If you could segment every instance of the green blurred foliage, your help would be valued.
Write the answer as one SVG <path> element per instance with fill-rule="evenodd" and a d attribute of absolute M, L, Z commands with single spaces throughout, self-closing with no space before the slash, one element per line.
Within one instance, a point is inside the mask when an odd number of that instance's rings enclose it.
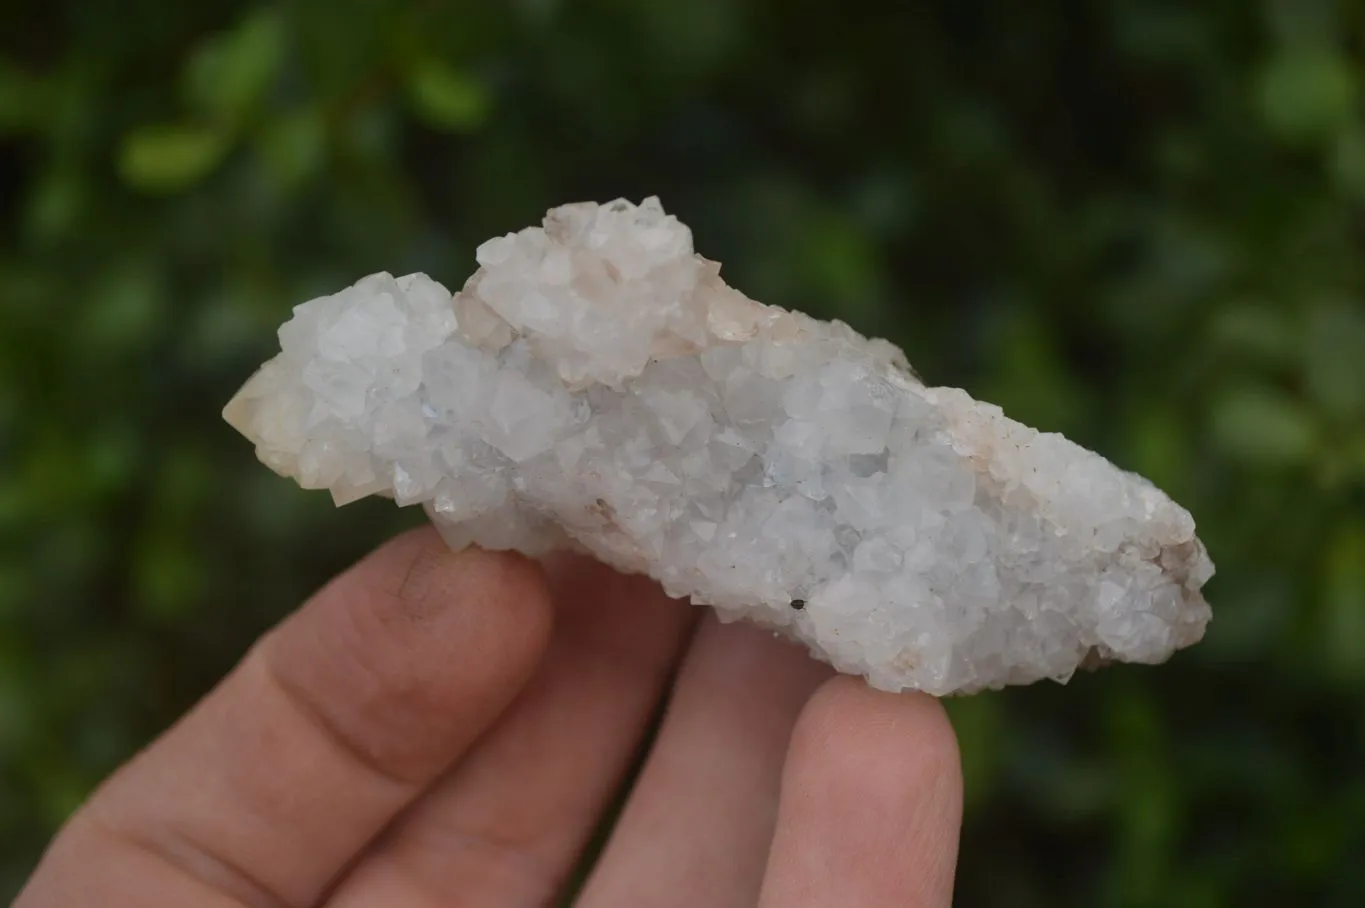
<path fill-rule="evenodd" d="M 1192 509 L 1221 571 L 1208 589 L 1217 613 L 1207 641 L 1161 668 L 1118 667 L 1073 681 L 952 702 L 966 764 L 969 806 L 959 887 L 961 905 L 1067 906 L 1365 905 L 1365 300 L 1365 5 L 1347 0 L 1100 0 L 1087 4 L 753 0 L 472 0 L 445 2 L 17 1 L 0 6 L 0 856 L 0 897 L 13 892 L 54 828 L 105 774 L 200 696 L 256 637 L 331 573 L 416 516 L 373 502 L 342 509 L 269 474 L 217 416 L 220 406 L 266 355 L 291 305 L 375 270 L 423 270 L 458 285 L 480 240 L 531 223 L 556 202 L 658 194 L 696 230 L 699 247 L 753 297 L 848 321 L 901 342 L 924 377 L 998 402 L 1019 419 L 1064 433 L 1151 477 Z"/>

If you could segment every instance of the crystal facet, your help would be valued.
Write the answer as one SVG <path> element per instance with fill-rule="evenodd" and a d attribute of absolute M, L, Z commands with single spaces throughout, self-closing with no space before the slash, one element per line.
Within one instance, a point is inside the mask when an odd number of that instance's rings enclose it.
<path fill-rule="evenodd" d="M 449 543 L 541 554 L 560 547 L 584 551 L 621 570 L 649 574 L 671 595 L 714 606 L 723 620 L 746 619 L 800 640 L 818 657 L 885 690 L 917 689 L 940 695 L 1070 676 L 1080 665 L 1113 660 L 1155 663 L 1201 638 L 1211 614 L 1199 590 L 1214 572 L 1189 514 L 1148 482 L 1055 434 L 1038 433 L 957 389 L 925 386 L 890 342 L 865 339 L 847 326 L 756 303 L 721 281 L 719 266 L 693 253 L 691 232 L 651 197 L 642 203 L 573 204 L 550 211 L 543 224 L 481 245 L 476 274 L 454 295 L 424 275 L 371 275 L 344 291 L 302 304 L 278 333 L 282 351 L 251 378 L 224 411 L 228 421 L 256 444 L 261 461 L 307 488 L 329 488 L 339 505 L 374 493 L 424 507 Z"/>

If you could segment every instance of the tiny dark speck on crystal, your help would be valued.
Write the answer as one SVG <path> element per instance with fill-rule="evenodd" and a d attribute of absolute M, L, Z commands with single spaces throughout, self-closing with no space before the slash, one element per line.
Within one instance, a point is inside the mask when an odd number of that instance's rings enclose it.
<path fill-rule="evenodd" d="M 805 608 L 806 604 L 806 600 L 802 599 L 792 599 L 790 603 L 792 608 L 799 611 Z"/>

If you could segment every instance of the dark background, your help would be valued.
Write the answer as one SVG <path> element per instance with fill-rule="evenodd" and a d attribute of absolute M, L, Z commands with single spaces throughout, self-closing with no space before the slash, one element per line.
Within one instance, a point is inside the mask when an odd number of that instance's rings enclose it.
<path fill-rule="evenodd" d="M 1365 905 L 1365 628 L 1365 107 L 1365 5 L 1347 0 L 1008 2 L 617 0 L 230 2 L 4 2 L 0 27 L 0 900 L 14 891 L 53 830 L 103 776 L 201 695 L 261 632 L 335 570 L 417 515 L 366 502 L 335 512 L 325 494 L 302 492 L 263 468 L 217 414 L 232 392 L 275 347 L 274 331 L 294 304 L 376 270 L 422 270 L 458 287 L 481 240 L 535 222 L 554 203 L 655 194 L 695 229 L 698 247 L 749 295 L 893 337 L 930 383 L 960 385 L 1036 427 L 1059 431 L 1154 479 L 1193 512 L 1220 571 L 1208 589 L 1216 617 L 1205 642 L 1160 668 L 1117 667 L 1077 679 L 952 702 L 967 769 L 968 810 L 958 891 L 961 906 Z"/>

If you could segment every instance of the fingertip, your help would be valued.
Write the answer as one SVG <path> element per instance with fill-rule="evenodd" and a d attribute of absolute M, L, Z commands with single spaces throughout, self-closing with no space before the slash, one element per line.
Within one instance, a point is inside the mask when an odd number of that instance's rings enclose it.
<path fill-rule="evenodd" d="M 405 615 L 416 621 L 457 601 L 480 601 L 501 612 L 497 626 L 512 632 L 512 641 L 527 649 L 527 655 L 537 660 L 550 635 L 553 618 L 552 596 L 544 569 L 539 563 L 515 551 L 492 551 L 473 546 L 451 551 L 435 529 L 427 525 L 396 537 L 372 556 L 376 573 L 399 579 L 395 593 Z M 393 566 L 383 563 L 390 558 Z"/>
<path fill-rule="evenodd" d="M 426 527 L 396 536 L 328 584 L 303 608 L 263 642 L 262 658 L 282 687 L 356 739 L 370 741 L 378 759 L 405 777 L 425 778 L 469 743 L 512 700 L 533 674 L 547 647 L 554 615 L 545 578 L 536 562 L 512 552 L 494 552 L 473 548 L 452 552 L 433 529 Z"/>
<path fill-rule="evenodd" d="M 453 551 L 431 525 L 425 525 L 400 534 L 382 544 L 348 571 L 338 575 L 333 584 L 347 585 L 355 580 L 351 575 L 362 574 L 361 583 L 376 583 L 412 606 L 440 605 L 456 585 L 463 592 L 491 593 L 514 602 L 527 602 L 531 607 L 548 602 L 550 595 L 545 573 L 540 563 L 515 551 L 495 551 L 472 546 Z"/>
<path fill-rule="evenodd" d="M 309 612 L 341 612 L 356 609 L 363 625 L 362 638 L 381 628 L 386 635 L 420 633 L 430 625 L 457 623 L 467 635 L 480 635 L 479 652 L 499 657 L 488 665 L 490 669 L 505 668 L 510 674 L 523 675 L 539 660 L 547 644 L 553 622 L 552 597 L 544 571 L 537 562 L 514 551 L 491 551 L 472 546 L 457 551 L 450 549 L 434 528 L 428 525 L 404 533 L 388 541 L 326 586 L 295 619 L 304 622 L 316 620 Z M 454 622 L 448 612 L 457 611 Z"/>
<path fill-rule="evenodd" d="M 927 908 L 951 905 L 962 805 L 962 777 L 956 736 L 940 702 L 921 693 L 892 694 L 871 689 L 863 681 L 842 675 L 824 683 L 807 704 L 794 730 L 783 777 L 779 820 L 760 906 L 816 906 L 856 904 L 869 908 L 917 906 Z"/>
<path fill-rule="evenodd" d="M 841 674 L 825 682 L 808 701 L 793 736 L 791 757 L 834 767 L 844 765 L 851 774 L 887 770 L 903 781 L 917 780 L 961 787 L 960 755 L 956 734 L 939 699 L 917 692 L 891 693 L 873 689 L 860 679 Z"/>

